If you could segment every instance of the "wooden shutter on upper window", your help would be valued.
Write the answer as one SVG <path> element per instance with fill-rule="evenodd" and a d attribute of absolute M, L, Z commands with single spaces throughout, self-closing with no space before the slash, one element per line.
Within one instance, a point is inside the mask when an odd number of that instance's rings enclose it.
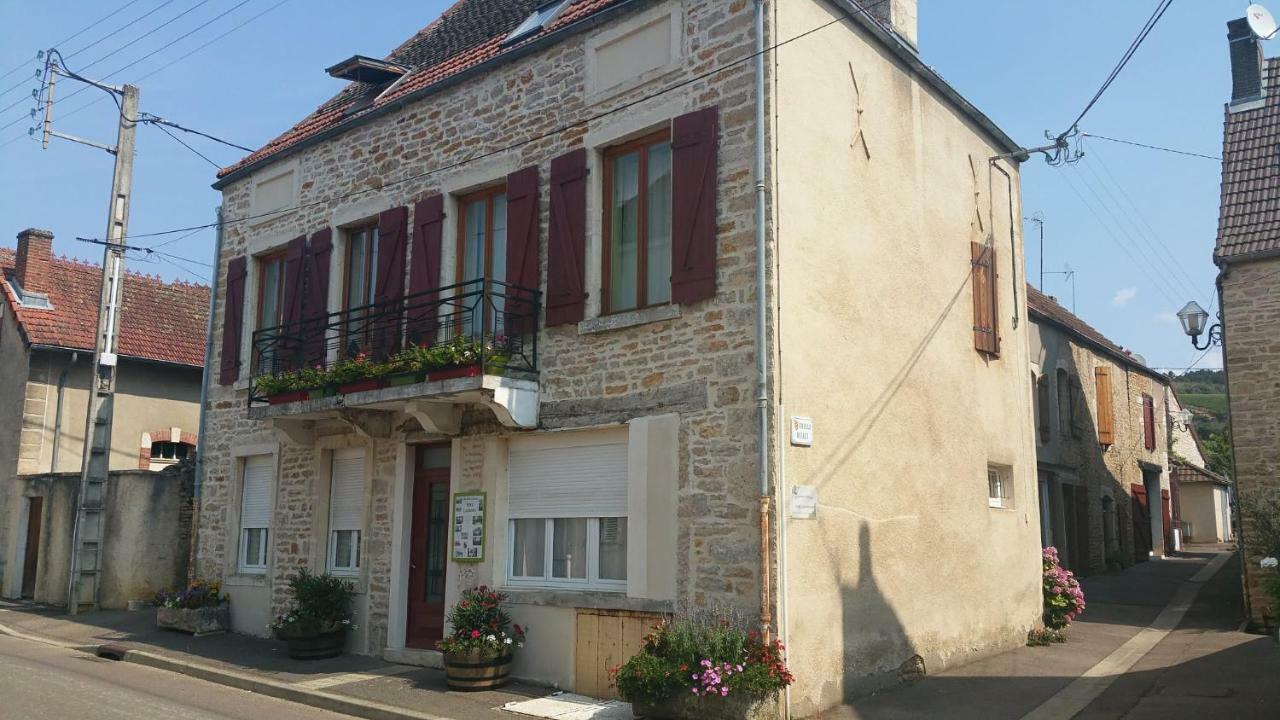
<path fill-rule="evenodd" d="M 690 303 L 714 297 L 716 289 L 716 260 L 718 107 L 710 107 L 676 118 L 672 124 L 672 253 L 671 298 L 673 303 Z"/>
<path fill-rule="evenodd" d="M 1113 430 L 1113 412 L 1110 368 L 1106 366 L 1095 367 L 1095 386 L 1097 410 L 1096 420 L 1099 444 L 1110 445 L 1114 443 Z"/>
<path fill-rule="evenodd" d="M 1143 446 L 1150 450 L 1156 450 L 1156 403 L 1148 394 L 1142 397 L 1142 422 Z"/>
<path fill-rule="evenodd" d="M 304 361 L 307 366 L 323 363 L 326 358 L 326 334 L 328 294 L 332 246 L 332 230 L 325 228 L 313 234 L 308 245 L 305 264 L 306 292 L 302 310 L 303 326 Z"/>
<path fill-rule="evenodd" d="M 546 306 L 546 327 L 581 322 L 585 313 L 585 261 L 587 153 L 584 147 L 551 160 L 550 184 L 550 217 Z"/>
<path fill-rule="evenodd" d="M 433 344 L 436 336 L 438 290 L 440 286 L 442 243 L 444 212 L 443 195 L 436 194 L 417 202 L 414 207 L 414 226 L 411 257 L 408 307 L 406 312 L 408 341 L 415 344 Z"/>
<path fill-rule="evenodd" d="M 283 293 L 281 304 L 280 330 L 278 333 L 275 358 L 275 370 L 285 370 L 298 367 L 301 363 L 302 346 L 300 339 L 304 286 L 304 264 L 307 251 L 307 239 L 305 235 L 293 239 L 287 245 L 283 266 Z M 272 319 L 266 318 L 266 323 L 273 323 Z"/>
<path fill-rule="evenodd" d="M 401 312 L 400 304 L 404 295 L 407 242 L 407 222 L 408 208 L 401 206 L 384 211 L 379 215 L 376 277 L 374 301 L 378 306 L 373 312 L 375 318 L 371 324 L 372 334 L 372 345 L 375 356 L 381 357 L 395 352 L 399 349 Z"/>
<path fill-rule="evenodd" d="M 1041 443 L 1048 443 L 1051 438 L 1050 389 L 1047 376 L 1041 375 L 1036 382 L 1038 426 Z"/>
<path fill-rule="evenodd" d="M 993 355 L 999 355 L 999 344 L 996 301 L 997 299 L 995 251 L 993 247 L 983 243 L 971 242 L 971 255 L 974 317 L 973 324 L 975 348 L 979 351 Z"/>
<path fill-rule="evenodd" d="M 539 284 L 539 242 L 538 171 L 536 166 L 530 166 L 509 174 L 507 180 L 507 229 L 506 288 L 496 287 L 494 292 L 505 292 L 507 318 L 505 329 L 508 334 L 523 334 L 533 331 L 536 326 L 536 297 Z"/>
<path fill-rule="evenodd" d="M 224 312 L 219 381 L 220 385 L 231 385 L 238 379 L 241 363 L 241 346 L 244 303 L 245 280 L 247 273 L 247 257 L 239 256 L 230 260 L 228 264 L 225 298 L 223 302 Z"/>

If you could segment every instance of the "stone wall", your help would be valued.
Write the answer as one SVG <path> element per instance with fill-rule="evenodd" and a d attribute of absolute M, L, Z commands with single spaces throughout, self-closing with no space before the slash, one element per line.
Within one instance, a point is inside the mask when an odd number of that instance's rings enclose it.
<path fill-rule="evenodd" d="M 717 106 L 720 114 L 717 295 L 714 300 L 677 308 L 663 319 L 605 328 L 565 326 L 541 330 L 539 352 L 542 407 L 547 427 L 581 427 L 670 411 L 673 404 L 682 412 L 680 474 L 681 600 L 690 603 L 724 602 L 754 608 L 757 602 L 758 536 L 755 503 L 752 304 L 753 296 L 752 77 L 746 62 L 619 113 L 587 120 L 673 82 L 750 54 L 752 11 L 748 3 L 690 0 L 649 6 L 682 7 L 682 58 L 676 73 L 608 97 L 586 92 L 586 35 L 580 35 L 429 96 L 283 160 L 297 166 L 300 210 L 259 222 L 238 222 L 250 213 L 253 178 L 238 180 L 224 188 L 224 216 L 228 218 L 218 276 L 220 300 L 225 301 L 225 267 L 229 258 L 275 248 L 297 235 L 346 224 L 438 192 L 446 194 L 446 213 L 455 213 L 454 196 L 529 165 L 539 166 L 543 274 L 549 213 L 547 183 L 550 159 L 585 144 L 592 150 L 593 176 L 598 178 L 601 147 L 702 107 Z M 235 387 L 211 386 L 198 553 L 199 572 L 210 577 L 233 571 L 236 446 L 278 442 L 264 425 L 246 418 L 246 378 Z M 293 569 L 316 562 L 312 493 L 320 462 L 313 446 L 279 444 L 279 475 L 269 576 L 271 604 L 276 612 L 284 604 L 283 581 Z M 374 443 L 375 461 L 361 591 L 367 594 L 370 653 L 386 646 L 392 495 L 397 447 L 428 436 L 405 431 L 403 416 L 392 424 L 398 431 Z M 478 472 L 481 437 L 498 431 L 491 415 L 469 412 L 462 441 L 462 473 Z M 532 138 L 576 120 L 581 125 L 454 170 L 422 175 L 428 168 L 445 167 L 492 149 Z M 588 242 L 599 253 L 599 187 L 592 189 Z M 351 434 L 352 428 L 338 424 L 317 429 L 317 435 Z M 214 342 L 220 345 L 224 310 L 215 308 Z M 626 12 L 599 28 L 605 33 L 630 21 Z M 254 318 L 252 263 L 245 318 Z M 341 257 L 342 232 L 337 232 L 334 257 Z M 246 321 L 245 344 L 253 327 Z M 344 276 L 335 265 L 335 283 Z"/>
<path fill-rule="evenodd" d="M 1275 380 L 1280 374 L 1280 291 L 1280 257 L 1250 262 L 1233 263 L 1226 266 L 1220 279 L 1225 342 L 1224 353 L 1227 372 L 1236 485 L 1240 498 L 1246 498 L 1257 493 L 1280 492 L 1280 386 Z M 1255 625 L 1276 624 L 1280 615 L 1266 589 L 1267 574 L 1258 567 L 1263 554 L 1250 540 L 1254 525 L 1247 513 L 1240 513 L 1241 533 L 1244 550 L 1245 579 L 1250 618 Z"/>

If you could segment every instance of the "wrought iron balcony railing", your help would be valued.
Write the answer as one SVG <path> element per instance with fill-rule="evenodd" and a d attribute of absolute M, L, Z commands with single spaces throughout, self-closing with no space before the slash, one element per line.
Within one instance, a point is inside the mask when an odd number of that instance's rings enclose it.
<path fill-rule="evenodd" d="M 351 308 L 288 324 L 255 331 L 252 345 L 253 385 L 250 391 L 250 405 L 284 393 L 333 390 L 357 381 L 476 365 L 491 372 L 537 374 L 537 323 L 541 293 L 499 281 L 480 278 L 390 301 Z"/>

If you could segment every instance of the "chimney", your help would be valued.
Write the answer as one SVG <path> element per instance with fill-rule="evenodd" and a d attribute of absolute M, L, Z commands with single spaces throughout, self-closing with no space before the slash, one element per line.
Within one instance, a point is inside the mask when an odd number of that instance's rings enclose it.
<path fill-rule="evenodd" d="M 1262 98 L 1262 75 L 1263 55 L 1260 42 L 1251 29 L 1246 18 L 1240 18 L 1227 22 L 1232 79 L 1231 106 Z"/>
<path fill-rule="evenodd" d="M 862 4 L 872 16 L 891 29 L 902 39 L 909 43 L 911 47 L 917 48 L 917 12 L 918 0 L 881 0 L 868 8 L 866 7 L 876 0 L 860 0 Z"/>
<path fill-rule="evenodd" d="M 47 230 L 34 228 L 28 228 L 18 233 L 15 269 L 15 276 L 24 293 L 30 292 L 47 293 L 50 288 L 50 267 L 52 259 L 52 247 L 53 233 Z"/>

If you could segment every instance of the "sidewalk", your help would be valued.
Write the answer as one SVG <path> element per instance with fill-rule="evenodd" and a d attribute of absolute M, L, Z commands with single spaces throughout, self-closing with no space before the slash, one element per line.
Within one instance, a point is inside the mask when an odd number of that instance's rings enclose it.
<path fill-rule="evenodd" d="M 345 655 L 328 660 L 300 661 L 288 659 L 283 643 L 233 634 L 197 637 L 156 628 L 153 608 L 138 612 L 102 611 L 69 618 L 62 609 L 0 600 L 0 632 L 63 645 L 94 654 L 124 656 L 120 659 L 189 675 L 218 683 L 359 717 L 386 720 L 510 720 L 519 716 L 499 710 L 505 703 L 550 695 L 552 689 L 515 683 L 502 690 L 468 693 L 447 692 L 443 671 L 388 663 L 376 657 Z"/>
<path fill-rule="evenodd" d="M 1237 720 L 1280 717 L 1280 650 L 1272 639 L 1236 631 L 1242 620 L 1239 565 L 1233 554 L 1211 578 L 1192 579 L 1216 557 L 1220 547 L 1191 547 L 1179 557 L 1142 563 L 1123 572 L 1086 578 L 1083 582 L 1088 608 L 1085 615 L 1070 627 L 1068 643 L 1044 647 L 1024 647 L 979 662 L 932 675 L 914 685 L 895 688 L 824 714 L 824 718 L 847 720 L 894 720 L 911 718 L 1018 719 L 1040 709 L 1036 716 L 1100 720 L 1104 718 L 1231 718 Z M 1178 625 L 1130 668 L 1111 672 L 1104 661 L 1113 662 L 1118 650 L 1151 626 L 1180 591 L 1185 595 L 1191 585 L 1200 585 L 1199 592 Z M 1086 673 L 1112 683 L 1077 714 L 1056 711 L 1055 703 L 1065 689 Z"/>

